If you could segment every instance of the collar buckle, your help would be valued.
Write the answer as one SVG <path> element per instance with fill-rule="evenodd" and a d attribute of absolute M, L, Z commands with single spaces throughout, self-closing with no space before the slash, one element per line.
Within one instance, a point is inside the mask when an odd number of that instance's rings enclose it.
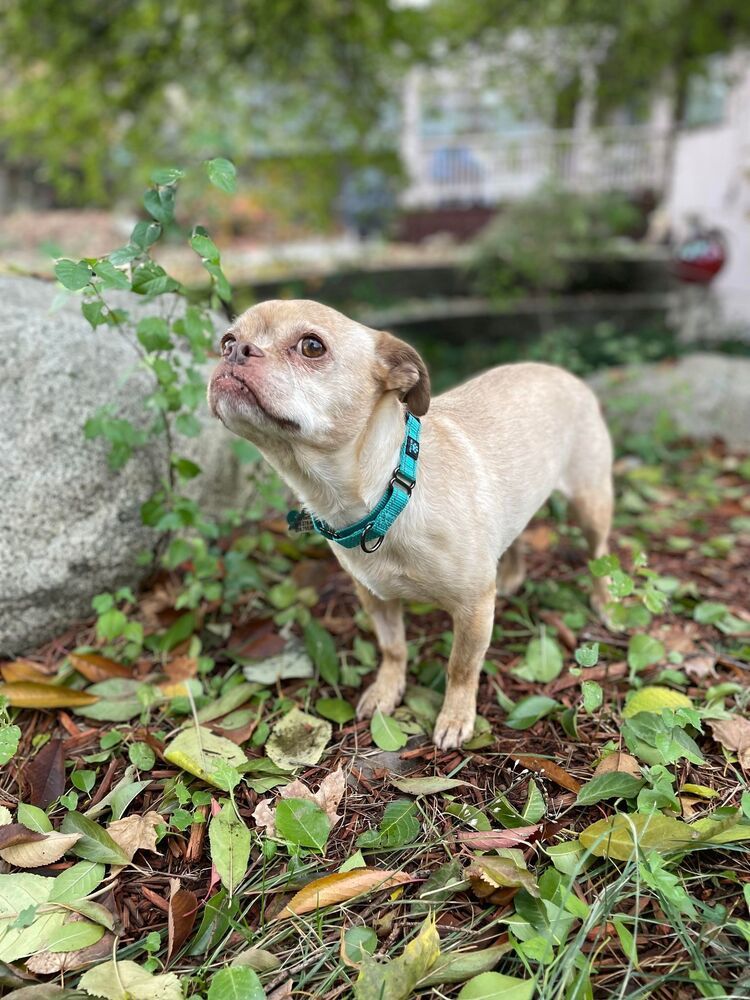
<path fill-rule="evenodd" d="M 410 497 L 416 484 L 416 480 L 409 477 L 400 469 L 396 469 L 393 474 L 390 480 L 389 485 L 393 488 L 396 484 L 405 491 Z"/>

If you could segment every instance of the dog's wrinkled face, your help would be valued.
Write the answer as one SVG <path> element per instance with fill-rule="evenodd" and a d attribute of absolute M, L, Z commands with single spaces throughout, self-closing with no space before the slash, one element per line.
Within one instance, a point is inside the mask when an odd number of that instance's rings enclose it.
<path fill-rule="evenodd" d="M 396 392 L 417 416 L 425 413 L 429 404 L 429 378 L 423 362 L 414 349 L 388 334 L 372 330 L 319 303 L 305 300 L 275 300 L 256 305 L 239 317 L 221 340 L 222 358 L 210 381 L 207 394 L 211 411 L 232 431 L 260 445 L 282 440 L 331 449 L 354 439 L 365 426 L 379 399 L 387 392 Z"/>

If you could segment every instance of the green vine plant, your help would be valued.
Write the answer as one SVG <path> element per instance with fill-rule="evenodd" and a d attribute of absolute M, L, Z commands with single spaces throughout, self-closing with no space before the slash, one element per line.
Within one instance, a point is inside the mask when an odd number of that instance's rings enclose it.
<path fill-rule="evenodd" d="M 199 256 L 209 278 L 209 288 L 200 295 L 169 274 L 152 256 L 156 243 L 180 229 L 175 219 L 176 195 L 184 170 L 171 168 L 156 171 L 142 202 L 150 218 L 137 222 L 127 244 L 102 257 L 78 260 L 58 259 L 54 274 L 67 291 L 82 294 L 81 311 L 96 333 L 123 335 L 138 353 L 138 365 L 129 377 L 146 370 L 153 385 L 144 402 L 148 420 L 140 427 L 119 415 L 111 404 L 100 408 L 83 426 L 87 439 L 103 438 L 109 443 L 108 462 L 113 471 L 122 469 L 136 452 L 161 437 L 169 452 L 168 470 L 158 490 L 141 507 L 141 519 L 165 544 L 155 543 L 157 564 L 168 571 L 187 566 L 175 606 L 184 612 L 164 634 L 144 636 L 141 623 L 129 620 L 127 611 L 137 603 L 129 588 L 97 595 L 92 602 L 98 617 L 98 640 L 116 648 L 121 659 L 136 659 L 144 647 L 164 654 L 194 634 L 199 624 L 197 610 L 205 602 L 226 612 L 246 590 L 260 591 L 275 610 L 278 625 L 294 620 L 307 624 L 314 596 L 278 583 L 284 567 L 277 565 L 263 575 L 254 554 L 263 554 L 273 563 L 273 545 L 268 532 L 258 531 L 234 541 L 231 533 L 247 519 L 258 520 L 271 508 L 283 509 L 281 484 L 260 465 L 258 452 L 247 442 L 237 440 L 231 445 L 239 461 L 249 466 L 256 499 L 246 511 L 227 511 L 218 519 L 208 516 L 184 486 L 202 473 L 199 464 L 182 452 L 185 440 L 198 437 L 203 429 L 197 410 L 205 402 L 206 366 L 215 340 L 215 311 L 232 316 L 232 289 L 222 267 L 220 251 L 203 225 L 194 226 L 188 236 L 189 245 Z M 205 162 L 208 181 L 228 195 L 236 189 L 236 169 L 230 161 L 219 157 Z M 167 296 L 151 314 L 132 316 L 133 297 L 132 292 L 147 305 Z M 154 561 L 154 551 L 141 556 L 145 564 Z"/>

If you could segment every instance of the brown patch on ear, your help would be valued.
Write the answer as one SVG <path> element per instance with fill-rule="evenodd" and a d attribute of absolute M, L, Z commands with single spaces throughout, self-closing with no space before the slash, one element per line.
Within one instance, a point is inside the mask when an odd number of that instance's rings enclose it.
<path fill-rule="evenodd" d="M 399 391 L 403 400 L 411 412 L 416 416 L 423 416 L 429 408 L 431 390 L 429 373 L 422 358 L 414 348 L 387 332 L 379 333 L 378 352 L 380 363 L 378 375 L 385 389 Z"/>

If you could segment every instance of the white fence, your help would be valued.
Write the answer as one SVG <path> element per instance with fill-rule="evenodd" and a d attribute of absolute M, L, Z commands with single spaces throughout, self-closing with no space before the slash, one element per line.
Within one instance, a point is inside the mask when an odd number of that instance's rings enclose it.
<path fill-rule="evenodd" d="M 573 130 L 551 130 L 517 137 L 489 134 L 421 137 L 410 143 L 406 163 L 410 183 L 402 197 L 402 203 L 408 208 L 431 208 L 460 205 L 490 205 L 524 198 L 544 183 L 553 183 L 567 190 L 636 192 L 645 190 L 662 191 L 668 167 L 668 136 L 639 125 L 595 130 L 584 135 Z"/>

